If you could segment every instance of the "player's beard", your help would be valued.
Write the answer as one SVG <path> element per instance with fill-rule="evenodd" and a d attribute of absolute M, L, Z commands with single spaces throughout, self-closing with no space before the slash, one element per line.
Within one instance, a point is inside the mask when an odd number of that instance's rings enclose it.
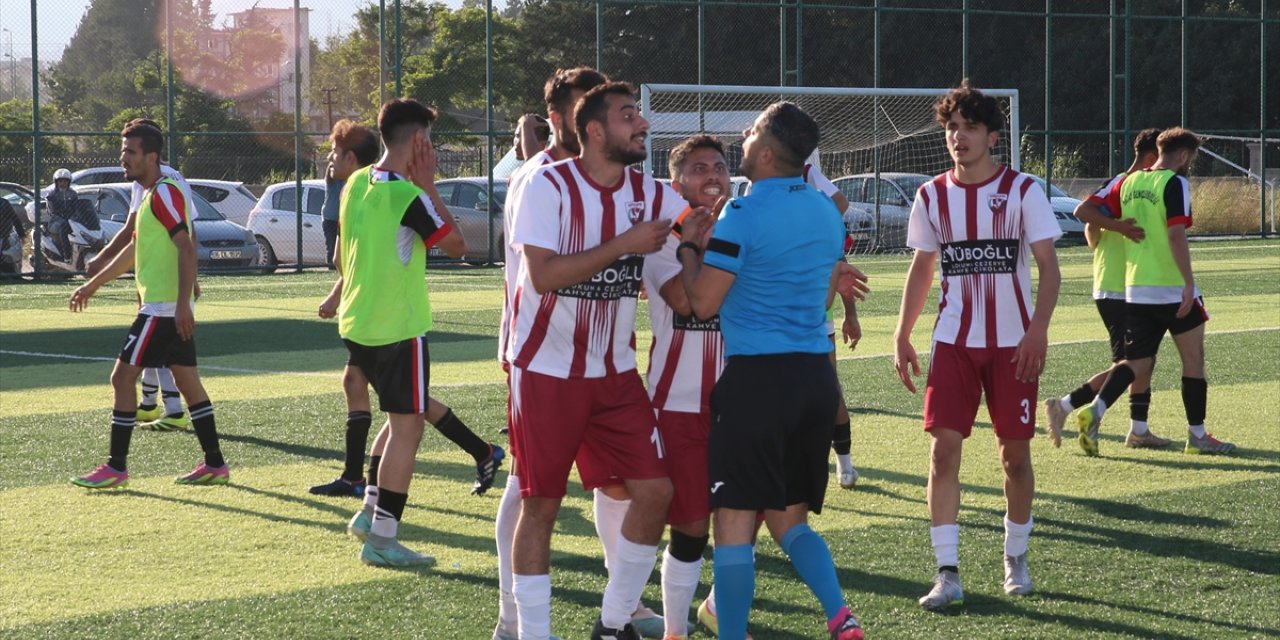
<path fill-rule="evenodd" d="M 606 157 L 611 161 L 624 165 L 629 165 L 642 162 L 646 159 L 647 155 L 646 151 L 633 151 L 629 148 L 630 144 L 630 138 L 620 143 L 611 139 L 606 150 Z"/>
<path fill-rule="evenodd" d="M 577 156 L 581 154 L 581 148 L 580 141 L 576 133 L 568 130 L 566 130 L 562 136 L 558 134 L 559 145 L 572 156 Z"/>

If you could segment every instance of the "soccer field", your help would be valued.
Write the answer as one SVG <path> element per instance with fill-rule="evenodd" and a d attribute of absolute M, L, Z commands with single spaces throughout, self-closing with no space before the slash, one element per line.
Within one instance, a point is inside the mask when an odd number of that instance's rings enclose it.
<path fill-rule="evenodd" d="M 203 277 L 197 333 L 202 376 L 214 403 L 233 482 L 227 487 L 183 487 L 172 482 L 200 459 L 192 433 L 139 431 L 133 436 L 128 489 L 88 492 L 67 482 L 106 459 L 111 397 L 107 376 L 137 307 L 131 280 L 104 286 L 82 315 L 66 311 L 73 283 L 0 285 L 0 638 L 489 638 L 498 613 L 493 520 L 505 472 L 487 496 L 469 496 L 474 468 L 469 457 L 428 428 L 399 537 L 406 545 L 438 557 L 436 568 L 406 571 L 369 568 L 358 561 L 359 544 L 344 533 L 357 500 L 311 496 L 306 488 L 339 474 L 345 414 L 339 375 L 346 356 L 333 321 L 320 321 L 314 311 L 334 279 L 327 273 Z M 872 295 L 860 308 L 864 337 L 855 354 L 841 347 L 840 375 L 853 416 L 853 456 L 863 479 L 852 493 L 831 484 L 826 510 L 813 523 L 830 544 L 847 598 L 871 638 L 1242 638 L 1280 635 L 1280 241 L 1193 243 L 1193 261 L 1211 319 L 1206 332 L 1210 431 L 1240 446 L 1232 457 L 1189 457 L 1180 450 L 1185 433 L 1176 351 L 1167 340 L 1153 381 L 1152 429 L 1176 442 L 1167 451 L 1126 450 L 1127 401 L 1102 425 L 1102 458 L 1086 458 L 1069 434 L 1060 450 L 1040 436 L 1032 444 L 1038 484 L 1030 564 L 1037 591 L 1027 598 L 1007 598 L 1001 588 L 1002 476 L 986 414 L 981 413 L 960 475 L 963 486 L 961 564 L 967 603 L 945 615 L 922 612 L 916 603 L 934 573 L 925 496 L 929 438 L 921 431 L 921 396 L 910 395 L 893 376 L 891 339 L 909 256 L 876 256 L 854 261 L 871 276 Z M 473 430 L 496 441 L 506 413 L 503 375 L 494 357 L 502 278 L 497 269 L 443 268 L 428 272 L 436 330 L 430 335 L 433 395 L 450 405 Z M 606 583 L 588 495 L 572 483 L 552 546 L 553 631 L 567 640 L 587 639 Z M 1060 249 L 1063 280 L 1040 397 L 1064 395 L 1109 360 L 1109 350 L 1091 298 L 1091 268 L 1087 248 Z M 760 640 L 826 637 L 820 608 L 771 540 L 761 542 L 751 632 Z M 937 299 L 917 324 L 915 346 L 925 352 Z M 656 570 L 643 600 L 661 608 Z M 643 370 L 649 335 L 638 335 Z M 709 562 L 695 604 L 709 588 Z"/>

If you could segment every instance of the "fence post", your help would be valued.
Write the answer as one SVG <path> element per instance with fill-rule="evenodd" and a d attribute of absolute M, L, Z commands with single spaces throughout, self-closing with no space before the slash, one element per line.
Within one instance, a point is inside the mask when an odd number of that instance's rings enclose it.
<path fill-rule="evenodd" d="M 294 63 L 293 74 L 294 78 L 295 100 L 294 116 L 295 156 L 294 160 L 296 193 L 295 206 L 296 259 L 295 272 L 301 273 L 303 267 L 302 220 L 302 207 L 305 194 L 302 183 L 301 168 L 302 134 L 301 109 L 301 52 L 300 43 L 301 37 L 300 0 L 293 0 L 294 36 Z"/>
<path fill-rule="evenodd" d="M 596 59 L 595 68 L 603 73 L 603 48 L 604 44 L 603 37 L 603 7 L 602 9 L 603 0 L 595 0 L 596 38 Z"/>
<path fill-rule="evenodd" d="M 166 122 L 168 133 L 166 140 L 166 153 L 168 160 L 171 164 L 175 163 L 174 146 L 174 137 L 177 129 L 175 120 L 174 105 L 174 84 L 172 26 L 171 14 L 172 6 L 172 0 L 165 0 L 165 15 L 166 59 Z"/>
<path fill-rule="evenodd" d="M 401 13 L 402 0 L 394 0 L 395 21 L 394 28 L 394 61 L 393 70 L 395 78 L 394 82 L 395 86 L 395 97 L 403 97 L 402 75 L 401 22 L 402 22 Z"/>
<path fill-rule="evenodd" d="M 1116 35 L 1115 0 L 1109 1 L 1108 23 L 1109 56 L 1108 63 L 1108 134 L 1107 175 L 1111 176 L 1116 175 L 1116 168 L 1117 142 L 1115 133 L 1116 127 L 1116 111 L 1115 107 L 1117 74 L 1116 73 Z"/>
<path fill-rule="evenodd" d="M 1053 155 L 1052 106 L 1053 102 L 1052 81 L 1052 0 L 1045 0 L 1045 48 L 1044 91 L 1045 167 L 1045 189 L 1047 198 L 1052 188 L 1053 162 Z"/>
<path fill-rule="evenodd" d="M 493 0 L 486 0 L 486 29 L 485 33 L 486 41 L 486 106 L 487 172 L 488 180 L 487 191 L 488 195 L 486 208 L 487 212 L 488 243 L 487 260 L 489 264 L 496 262 L 494 218 L 494 206 L 497 202 L 494 186 L 494 155 L 495 147 L 494 142 L 495 130 L 493 124 L 494 115 L 493 104 Z"/>
<path fill-rule="evenodd" d="M 40 249 L 42 241 L 40 194 L 40 145 L 41 141 L 40 126 L 38 59 L 37 0 L 30 1 L 31 22 L 31 68 L 32 90 L 32 136 L 33 140 L 32 165 L 32 182 L 36 195 L 35 217 L 33 230 L 32 255 L 31 260 L 36 280 L 41 276 L 41 253 Z"/>
<path fill-rule="evenodd" d="M 1260 77 L 1259 140 L 1260 144 L 1259 158 L 1260 162 L 1259 172 L 1260 206 L 1260 231 L 1263 238 L 1268 237 L 1267 214 L 1267 142 L 1266 138 L 1267 126 L 1266 116 L 1267 112 L 1267 84 L 1268 76 L 1266 72 L 1267 61 L 1266 0 L 1261 1 L 1259 11 L 1260 49 L 1259 67 Z M 1273 216 L 1271 231 L 1275 231 L 1274 226 L 1276 221 Z M 1276 196 L 1274 188 L 1271 195 L 1273 202 Z"/>

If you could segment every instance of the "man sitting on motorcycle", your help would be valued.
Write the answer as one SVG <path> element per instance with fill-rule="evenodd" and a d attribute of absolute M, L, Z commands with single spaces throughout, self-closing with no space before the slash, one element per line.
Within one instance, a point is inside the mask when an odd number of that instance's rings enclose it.
<path fill-rule="evenodd" d="M 53 239 L 60 254 L 65 258 L 70 254 L 70 248 L 68 238 L 71 228 L 69 222 L 74 212 L 78 194 L 71 186 L 72 176 L 71 172 L 65 168 L 60 168 L 54 174 L 54 190 L 45 197 L 48 233 Z"/>

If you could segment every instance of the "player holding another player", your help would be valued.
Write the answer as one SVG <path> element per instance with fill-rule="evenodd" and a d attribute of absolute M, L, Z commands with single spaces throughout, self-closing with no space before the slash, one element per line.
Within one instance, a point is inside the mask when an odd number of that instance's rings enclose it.
<path fill-rule="evenodd" d="M 121 163 L 127 179 L 139 182 L 146 189 L 136 216 L 135 237 L 97 274 L 73 293 L 70 299 L 71 311 L 82 311 L 100 286 L 134 267 L 141 306 L 111 375 L 114 398 L 109 460 L 92 472 L 72 480 L 73 484 L 93 489 L 125 486 L 129 482 L 126 461 L 138 410 L 136 385 L 143 367 L 170 367 L 177 385 L 187 403 L 196 435 L 205 458 L 191 473 L 177 479 L 178 484 L 228 484 L 229 470 L 220 451 L 213 407 L 198 375 L 193 335 L 195 328 L 193 293 L 196 276 L 196 249 L 189 233 L 189 202 L 173 179 L 162 177 L 159 159 L 164 135 L 153 125 L 132 122 L 122 130 Z"/>
<path fill-rule="evenodd" d="M 1201 141 L 1192 131 L 1176 127 L 1163 131 L 1157 139 L 1159 155 L 1152 167 L 1128 176 L 1120 186 L 1121 218 L 1131 219 L 1148 233 L 1139 244 L 1127 247 L 1125 289 L 1127 308 L 1125 359 L 1114 366 L 1093 403 L 1082 408 L 1076 418 L 1083 446 L 1087 437 L 1093 440 L 1095 454 L 1097 432 L 1106 410 L 1135 379 L 1148 379 L 1160 344 L 1166 331 L 1172 335 L 1182 360 L 1182 395 L 1189 431 L 1184 451 L 1189 454 L 1224 454 L 1235 450 L 1235 444 L 1221 441 L 1205 430 L 1207 395 L 1204 359 L 1204 324 L 1209 319 L 1192 272 L 1186 230 L 1192 223 L 1189 183 L 1186 177 Z"/>
<path fill-rule="evenodd" d="M 343 281 L 339 311 L 339 331 L 350 353 L 350 363 L 359 368 L 378 394 L 380 409 L 388 414 L 390 429 L 378 474 L 378 492 L 375 512 L 360 557 L 366 564 L 395 566 L 432 565 L 435 559 L 404 548 L 395 537 L 403 513 L 427 410 L 430 368 L 426 332 L 433 327 L 425 278 L 426 248 L 437 245 L 453 258 L 465 252 L 465 243 L 434 186 L 435 156 L 429 136 L 436 112 L 411 99 L 391 99 L 380 108 L 378 126 L 386 151 L 377 165 L 353 171 L 344 190 L 339 222 L 339 241 L 335 261 Z"/>
<path fill-rule="evenodd" d="M 511 244 L 521 257 L 518 283 L 511 297 L 512 327 L 506 347 L 510 367 L 512 444 L 520 465 L 521 513 L 514 539 L 514 589 L 521 640 L 548 639 L 551 625 L 550 541 L 571 466 L 583 448 L 602 469 L 594 473 L 621 478 L 631 497 L 608 569 L 609 579 L 592 639 L 627 639 L 640 637 L 630 622 L 654 563 L 672 491 L 663 458 L 664 448 L 648 396 L 635 368 L 634 325 L 644 255 L 659 250 L 684 203 L 673 190 L 626 166 L 644 159 L 648 124 L 638 111 L 632 86 L 623 83 L 605 83 L 586 92 L 576 106 L 574 124 L 581 147 L 581 156 L 536 169 L 521 192 L 512 224 Z"/>
<path fill-rule="evenodd" d="M 1125 331 L 1127 315 L 1125 297 L 1126 252 L 1129 243 L 1142 241 L 1146 233 L 1131 219 L 1120 219 L 1118 215 L 1120 186 L 1127 176 L 1150 167 L 1158 156 L 1156 141 L 1161 129 L 1150 128 L 1137 133 L 1133 143 L 1135 156 L 1131 166 L 1123 173 L 1113 178 L 1076 207 L 1075 216 L 1086 224 L 1085 237 L 1093 252 L 1094 284 L 1093 296 L 1100 316 L 1108 333 L 1113 359 L 1113 367 L 1125 358 Z M 1095 399 L 1112 367 L 1097 374 L 1066 396 L 1046 399 L 1045 406 L 1049 434 L 1055 446 L 1060 446 L 1062 428 L 1069 413 Z M 1131 428 L 1124 443 L 1131 448 L 1168 446 L 1170 441 L 1151 432 L 1147 423 L 1151 394 L 1149 373 L 1142 379 L 1136 379 L 1129 388 Z M 1097 434 L 1081 430 L 1078 440 L 1088 455 L 1098 455 Z"/>
<path fill-rule="evenodd" d="M 911 340 L 912 329 L 926 302 L 937 263 L 941 273 L 942 291 L 924 402 L 924 425 L 932 440 L 927 498 L 931 523 L 930 533 L 938 568 L 931 591 L 918 601 L 924 609 L 937 610 L 964 601 L 958 567 L 960 485 L 959 472 L 963 442 L 971 432 L 981 398 L 985 394 L 1004 471 L 1006 505 L 1004 554 L 1006 594 L 1028 594 L 1033 588 L 1027 565 L 1027 543 L 1032 527 L 1031 509 L 1035 485 L 1029 444 L 1035 430 L 1038 381 L 1046 356 L 1048 327 L 1057 299 L 1061 279 L 1053 243 L 1062 234 L 1045 194 L 1032 177 L 995 163 L 991 155 L 1004 119 L 996 100 L 969 86 L 967 80 L 934 104 L 936 119 L 943 128 L 954 169 L 920 186 L 909 218 L 907 243 L 915 252 L 905 286 L 895 336 L 895 368 L 902 383 L 914 394 L 920 367 Z M 1035 305 L 1031 307 L 1030 252 L 1040 273 Z"/>
<path fill-rule="evenodd" d="M 720 638 L 742 640 L 746 635 L 755 582 L 753 543 L 758 512 L 764 509 L 766 526 L 823 607 L 831 639 L 850 640 L 863 638 L 859 623 L 846 606 L 827 543 L 807 525 L 808 512 L 820 513 L 828 480 L 826 468 L 839 385 L 826 354 L 833 348 L 824 331 L 825 307 L 838 274 L 855 269 L 842 262 L 842 219 L 830 200 L 806 185 L 801 175 L 804 159 L 818 146 L 818 123 L 793 103 L 781 102 L 769 106 L 744 133 L 742 173 L 754 183 L 751 195 L 731 201 L 714 224 L 705 208 L 692 211 L 683 223 L 677 257 L 682 266 L 680 277 L 694 317 L 704 319 L 719 313 L 727 362 L 710 398 L 712 417 L 708 445 L 709 500 L 715 523 L 714 574 Z"/>

